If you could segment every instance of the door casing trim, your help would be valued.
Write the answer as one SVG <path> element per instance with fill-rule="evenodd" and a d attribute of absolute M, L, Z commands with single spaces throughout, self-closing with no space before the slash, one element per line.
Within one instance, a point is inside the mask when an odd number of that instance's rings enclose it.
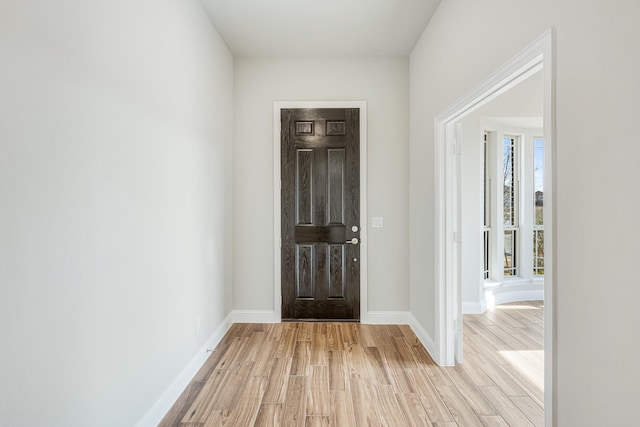
<path fill-rule="evenodd" d="M 459 230 L 457 222 L 461 212 L 453 197 L 459 190 L 460 180 L 455 166 L 457 147 L 455 140 L 455 125 L 461 118 L 497 97 L 542 68 L 543 76 L 543 122 L 545 145 L 544 192 L 545 196 L 544 217 L 545 230 L 544 333 L 544 382 L 545 386 L 544 399 L 545 426 L 557 426 L 557 312 L 556 301 L 557 267 L 556 250 L 557 246 L 556 227 L 556 122 L 555 87 L 556 83 L 555 62 L 555 29 L 548 30 L 517 55 L 497 70 L 464 97 L 437 115 L 434 120 L 435 134 L 435 215 L 436 221 L 435 258 L 435 275 L 436 319 L 435 338 L 436 352 L 434 356 L 438 364 L 448 366 L 455 365 L 456 319 L 456 308 L 461 306 L 461 284 L 455 279 L 454 270 L 459 255 L 455 235 Z"/>
<path fill-rule="evenodd" d="M 273 183 L 274 205 L 274 314 L 277 321 L 282 321 L 281 276 L 281 161 L 280 147 L 281 129 L 281 109 L 324 108 L 360 108 L 360 236 L 360 323 L 368 323 L 367 293 L 368 231 L 367 200 L 367 108 L 366 101 L 274 101 L 273 106 L 274 160 L 274 179 Z"/>

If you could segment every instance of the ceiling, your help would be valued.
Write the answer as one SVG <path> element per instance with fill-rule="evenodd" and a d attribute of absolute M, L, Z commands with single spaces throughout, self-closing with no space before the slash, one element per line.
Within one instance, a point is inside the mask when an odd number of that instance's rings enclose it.
<path fill-rule="evenodd" d="M 426 27 L 440 0 L 201 0 L 213 23 L 232 52 L 239 56 L 333 56 L 408 55 Z"/>

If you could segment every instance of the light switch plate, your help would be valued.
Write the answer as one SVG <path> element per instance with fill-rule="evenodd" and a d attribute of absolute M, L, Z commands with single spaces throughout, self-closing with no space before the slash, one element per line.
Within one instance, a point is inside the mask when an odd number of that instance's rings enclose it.
<path fill-rule="evenodd" d="M 383 228 L 384 226 L 384 224 L 383 217 L 373 217 L 371 218 L 372 228 Z"/>

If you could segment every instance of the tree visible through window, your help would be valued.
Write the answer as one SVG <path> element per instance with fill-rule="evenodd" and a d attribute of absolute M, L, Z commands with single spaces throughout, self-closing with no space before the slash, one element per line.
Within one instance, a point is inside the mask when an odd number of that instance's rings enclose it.
<path fill-rule="evenodd" d="M 533 247 L 533 273 L 536 275 L 544 275 L 544 225 L 543 218 L 544 196 L 544 140 L 541 138 L 534 138 L 534 175 L 533 179 L 534 183 L 534 206 Z"/>
<path fill-rule="evenodd" d="M 517 142 L 518 138 L 514 137 L 505 137 L 503 141 L 503 214 L 504 236 L 504 276 L 516 276 L 518 272 L 517 248 L 518 228 L 518 210 L 519 202 L 518 179 L 519 170 L 518 172 Z"/>

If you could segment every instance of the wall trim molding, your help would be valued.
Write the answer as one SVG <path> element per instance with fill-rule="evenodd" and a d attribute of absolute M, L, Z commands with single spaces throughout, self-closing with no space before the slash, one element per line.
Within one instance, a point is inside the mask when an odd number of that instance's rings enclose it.
<path fill-rule="evenodd" d="M 408 313 L 409 319 L 409 325 L 419 340 L 425 348 L 432 358 L 438 365 L 442 365 L 441 361 L 437 356 L 435 340 L 428 333 L 411 313 Z"/>
<path fill-rule="evenodd" d="M 483 299 L 477 302 L 462 302 L 462 314 L 480 314 L 484 313 L 487 309 L 487 300 L 483 298 Z"/>
<path fill-rule="evenodd" d="M 232 323 L 279 323 L 281 320 L 279 314 L 272 310 L 233 310 L 230 315 Z"/>
<path fill-rule="evenodd" d="M 486 292 L 486 296 L 489 308 L 499 305 L 515 302 L 544 300 L 544 290 L 540 289 L 538 290 L 518 290 L 498 292 L 492 292 L 495 290 L 489 290 Z"/>
<path fill-rule="evenodd" d="M 409 311 L 367 311 L 366 320 L 361 320 L 361 324 L 384 325 L 411 325 L 413 317 Z M 231 323 L 281 323 L 280 315 L 273 310 L 233 310 L 229 316 Z"/>
<path fill-rule="evenodd" d="M 382 325 L 386 324 L 397 325 L 410 325 L 410 313 L 407 311 L 369 311 L 367 317 L 367 321 L 361 323 L 365 324 Z"/>
<path fill-rule="evenodd" d="M 136 425 L 136 427 L 156 427 L 168 412 L 208 358 L 210 354 L 209 349 L 213 349 L 217 346 L 233 323 L 232 318 L 232 313 L 229 313 L 221 323 L 174 380 L 155 403 L 152 407 Z"/>

